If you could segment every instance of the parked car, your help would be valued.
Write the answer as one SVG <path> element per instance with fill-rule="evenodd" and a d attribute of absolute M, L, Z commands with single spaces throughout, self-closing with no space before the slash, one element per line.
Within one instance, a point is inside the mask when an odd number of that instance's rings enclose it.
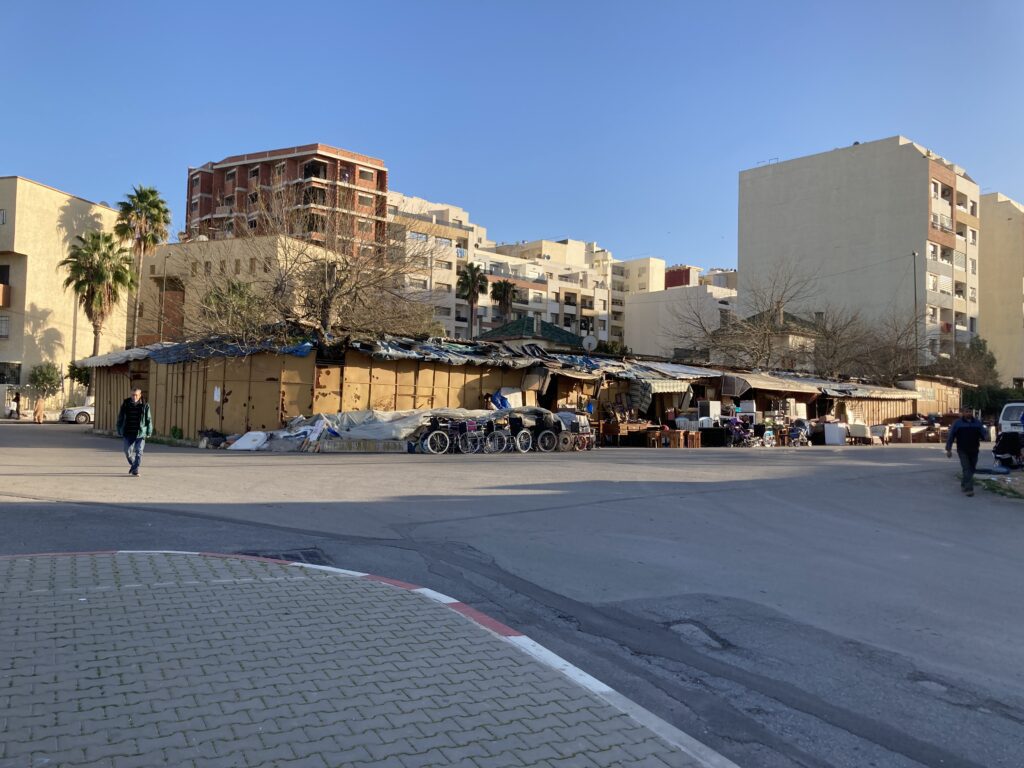
<path fill-rule="evenodd" d="M 60 419 L 61 422 L 71 422 L 80 424 L 91 423 L 94 419 L 94 406 L 78 406 L 66 408 L 61 412 Z"/>
<path fill-rule="evenodd" d="M 999 418 L 999 422 L 1000 432 L 1019 432 L 1024 431 L 1024 425 L 1021 420 L 1024 415 L 1024 403 L 1020 402 L 1008 402 L 1003 408 Z"/>

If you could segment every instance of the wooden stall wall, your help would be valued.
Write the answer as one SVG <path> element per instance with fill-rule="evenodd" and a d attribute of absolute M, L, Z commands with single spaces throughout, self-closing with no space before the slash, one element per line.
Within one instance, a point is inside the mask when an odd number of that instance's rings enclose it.
<path fill-rule="evenodd" d="M 917 405 L 915 400 L 878 400 L 849 398 L 841 401 L 845 406 L 847 418 L 855 417 L 858 421 L 870 425 L 875 425 L 893 421 L 905 415 L 914 413 Z"/>
<path fill-rule="evenodd" d="M 479 409 L 484 407 L 483 395 L 505 387 L 521 388 L 525 370 L 476 366 L 450 366 L 439 363 L 403 360 L 395 361 L 375 360 L 361 353 L 348 351 L 341 372 L 341 411 L 370 409 L 387 411 L 436 408 L 460 408 Z M 525 405 L 537 405 L 536 392 L 526 392 Z"/>

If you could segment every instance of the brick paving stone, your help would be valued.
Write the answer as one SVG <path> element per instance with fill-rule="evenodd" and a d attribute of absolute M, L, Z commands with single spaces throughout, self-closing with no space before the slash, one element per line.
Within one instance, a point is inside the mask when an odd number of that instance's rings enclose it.
<path fill-rule="evenodd" d="M 378 582 L 252 560 L 165 553 L 0 558 L 0 723 L 0 766 L 100 764 L 112 768 L 165 765 L 243 768 L 254 765 L 422 768 L 426 766 L 647 766 L 689 768 L 696 764 L 613 707 L 461 615 L 421 595 Z"/>

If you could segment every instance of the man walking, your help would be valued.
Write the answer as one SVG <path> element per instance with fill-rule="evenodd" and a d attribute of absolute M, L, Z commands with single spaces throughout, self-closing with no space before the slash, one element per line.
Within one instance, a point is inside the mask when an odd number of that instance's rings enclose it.
<path fill-rule="evenodd" d="M 961 489 L 968 496 L 974 496 L 973 480 L 977 464 L 980 446 L 980 442 L 987 440 L 986 430 L 980 421 L 975 418 L 970 408 L 962 408 L 961 418 L 957 419 L 950 429 L 946 445 L 947 458 L 952 456 L 952 446 L 955 441 L 962 469 Z"/>
<path fill-rule="evenodd" d="M 142 389 L 134 388 L 130 397 L 124 400 L 119 411 L 116 428 L 118 435 L 123 438 L 123 446 L 125 455 L 130 467 L 129 474 L 134 477 L 138 477 L 145 445 L 145 439 L 152 434 L 152 416 L 149 404 L 142 399 Z"/>

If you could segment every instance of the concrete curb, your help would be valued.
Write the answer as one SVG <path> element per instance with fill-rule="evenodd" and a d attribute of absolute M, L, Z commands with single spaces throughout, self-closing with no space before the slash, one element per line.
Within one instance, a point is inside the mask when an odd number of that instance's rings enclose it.
<path fill-rule="evenodd" d="M 520 632 L 457 600 L 434 590 L 387 577 L 335 567 L 244 555 L 210 552 L 164 550 L 107 550 L 78 552 L 50 552 L 13 555 L 0 555 L 0 560 L 37 557 L 82 556 L 132 554 L 180 555 L 256 561 L 320 571 L 344 577 L 371 581 L 419 594 L 456 612 L 515 646 L 538 662 L 553 669 L 622 712 L 672 746 L 707 768 L 740 768 L 736 764 L 712 749 L 626 697 Z"/>

